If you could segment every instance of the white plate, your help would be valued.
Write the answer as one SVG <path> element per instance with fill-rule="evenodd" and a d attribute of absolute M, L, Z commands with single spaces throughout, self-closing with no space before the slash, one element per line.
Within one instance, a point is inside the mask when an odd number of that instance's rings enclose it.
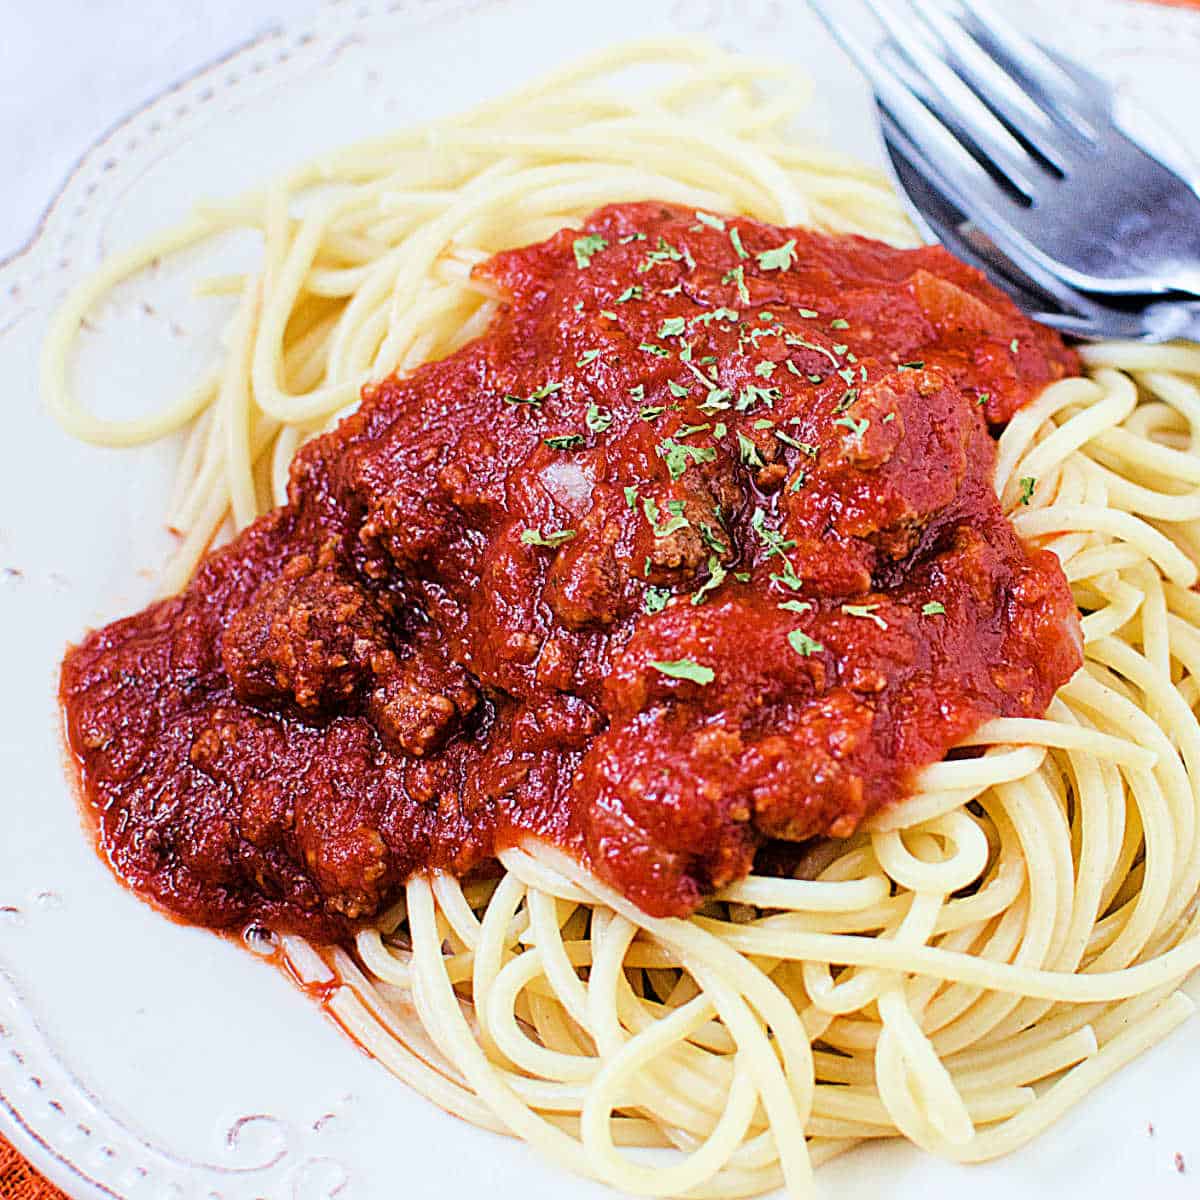
<path fill-rule="evenodd" d="M 6 409 L 0 477 L 0 613 L 4 674 L 0 737 L 0 1131 L 74 1197 L 137 1200 L 311 1200 L 481 1194 L 499 1200 L 606 1197 L 604 1189 L 546 1168 L 523 1145 L 464 1126 L 417 1097 L 359 1052 L 283 977 L 235 945 L 164 920 L 118 887 L 83 835 L 63 769 L 55 695 L 58 663 L 66 640 L 147 600 L 168 544 L 159 526 L 173 447 L 119 453 L 78 446 L 53 427 L 37 403 L 36 361 L 46 317 L 63 290 L 107 252 L 183 215 L 196 198 L 232 191 L 329 147 L 494 95 L 586 48 L 646 33 L 705 29 L 732 46 L 793 61 L 818 82 L 809 124 L 846 151 L 878 156 L 864 91 L 799 0 L 611 0 L 598 9 L 556 0 L 417 0 L 355 4 L 342 0 L 189 79 L 120 126 L 87 156 L 55 202 L 34 245 L 0 270 L 0 369 Z M 1177 1184 L 1175 1152 L 1200 1170 L 1194 1079 L 1200 1067 L 1200 1022 L 1193 1022 L 1118 1077 L 1034 1146 L 1003 1162 L 969 1170 L 945 1166 L 902 1146 L 861 1149 L 820 1172 L 826 1195 L 863 1195 L 883 1188 L 896 1200 L 974 1193 L 977 1198 L 1162 1195 Z M 1093 1 L 1015 2 L 1014 14 L 1144 98 L 1200 157 L 1200 14 Z M 188 298 L 182 262 L 124 290 L 98 319 L 81 361 L 89 395 L 110 412 L 155 404 L 208 360 L 222 305 Z"/>

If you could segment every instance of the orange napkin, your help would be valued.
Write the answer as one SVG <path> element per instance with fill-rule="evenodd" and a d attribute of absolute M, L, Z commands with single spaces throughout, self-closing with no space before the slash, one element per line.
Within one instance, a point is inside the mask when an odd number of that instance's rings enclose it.
<path fill-rule="evenodd" d="M 7 1143 L 0 1139 L 0 1196 L 5 1200 L 66 1200 L 63 1194 L 38 1175 Z"/>

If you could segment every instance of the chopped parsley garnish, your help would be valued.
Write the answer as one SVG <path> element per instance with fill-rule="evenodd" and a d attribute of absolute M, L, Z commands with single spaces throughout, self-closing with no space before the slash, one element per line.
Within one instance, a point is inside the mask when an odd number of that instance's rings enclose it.
<path fill-rule="evenodd" d="M 599 433 L 607 430 L 612 424 L 613 418 L 610 411 L 599 406 L 594 403 L 590 403 L 586 413 L 585 422 L 589 430 Z"/>
<path fill-rule="evenodd" d="M 772 429 L 775 427 L 775 422 L 768 418 L 759 418 L 754 421 L 753 428 L 757 430 Z"/>
<path fill-rule="evenodd" d="M 651 422 L 655 420 L 665 412 L 665 406 L 657 406 L 649 405 L 642 407 L 639 411 L 639 416 L 641 420 Z"/>
<path fill-rule="evenodd" d="M 849 328 L 849 322 L 843 318 L 835 318 L 830 323 L 830 328 L 836 330 L 844 330 Z"/>
<path fill-rule="evenodd" d="M 924 360 L 915 360 L 910 362 L 900 363 L 897 369 L 900 371 L 915 371 L 924 369 L 925 365 Z"/>
<path fill-rule="evenodd" d="M 543 535 L 539 529 L 525 529 L 520 536 L 521 542 L 525 544 L 550 548 L 556 548 L 577 536 L 577 531 L 570 529 L 555 531 Z"/>
<path fill-rule="evenodd" d="M 641 300 L 643 297 L 643 288 L 639 285 L 634 284 L 628 287 L 617 297 L 615 303 L 620 304 L 625 303 L 631 300 Z"/>
<path fill-rule="evenodd" d="M 774 361 L 765 360 L 758 363 L 755 368 L 755 375 L 761 378 L 770 379 L 776 369 L 777 365 Z"/>
<path fill-rule="evenodd" d="M 870 423 L 869 418 L 863 418 L 857 419 L 850 416 L 844 416 L 836 419 L 833 423 L 846 428 L 850 431 L 851 435 L 861 441 Z"/>
<path fill-rule="evenodd" d="M 642 503 L 644 515 L 652 527 L 652 531 L 656 539 L 660 539 L 689 526 L 689 522 L 682 514 L 682 502 L 676 501 L 668 502 L 667 506 L 671 516 L 664 524 L 660 525 L 659 521 L 661 514 L 657 504 L 651 496 L 643 499 Z"/>
<path fill-rule="evenodd" d="M 881 423 L 885 424 L 893 422 L 896 415 L 895 411 L 889 411 L 882 419 Z"/>
<path fill-rule="evenodd" d="M 749 258 L 749 254 L 745 249 L 741 239 L 740 232 L 737 227 L 731 227 L 729 231 L 729 238 L 732 245 L 737 254 L 740 259 L 745 259 Z"/>
<path fill-rule="evenodd" d="M 731 269 L 722 276 L 722 283 L 732 282 L 736 284 L 740 302 L 747 305 L 750 301 L 750 296 L 745 281 L 745 271 L 744 264 L 740 264 L 736 267 Z"/>
<path fill-rule="evenodd" d="M 718 452 L 712 447 L 698 447 L 687 444 L 681 444 L 668 437 L 663 440 L 657 448 L 657 452 L 664 460 L 672 480 L 676 481 L 681 478 L 692 463 L 701 463 L 715 461 Z"/>
<path fill-rule="evenodd" d="M 660 338 L 672 336 L 676 336 L 684 332 L 686 324 L 686 319 L 681 316 L 674 316 L 663 320 L 656 335 Z"/>
<path fill-rule="evenodd" d="M 847 615 L 854 617 L 872 620 L 883 630 L 888 630 L 888 625 L 884 618 L 877 615 L 875 611 L 879 606 L 878 604 L 858 605 L 844 604 L 840 610 Z"/>
<path fill-rule="evenodd" d="M 1021 489 L 1020 498 L 1021 505 L 1029 505 L 1033 497 L 1037 482 L 1036 477 L 1026 477 L 1020 478 L 1020 485 Z"/>
<path fill-rule="evenodd" d="M 548 382 L 537 389 L 527 397 L 522 397 L 512 394 L 506 394 L 503 399 L 510 404 L 538 406 L 545 398 L 561 389 L 563 385 L 559 382 Z"/>
<path fill-rule="evenodd" d="M 685 425 L 678 428 L 673 435 L 677 438 L 684 438 L 694 434 L 707 431 L 711 428 L 709 423 Z"/>
<path fill-rule="evenodd" d="M 641 342 L 638 347 L 639 350 L 653 355 L 657 357 L 668 358 L 672 353 L 666 348 L 650 342 Z"/>
<path fill-rule="evenodd" d="M 796 259 L 795 249 L 796 245 L 795 239 L 791 239 L 779 247 L 761 252 L 756 256 L 759 267 L 764 270 L 776 270 L 785 271 L 789 269 Z"/>
<path fill-rule="evenodd" d="M 689 392 L 687 387 L 673 380 L 668 380 L 668 388 L 672 396 L 679 398 L 683 398 L 688 396 Z"/>
<path fill-rule="evenodd" d="M 709 549 L 718 554 L 724 554 L 728 552 L 729 547 L 717 534 L 711 525 L 706 522 L 700 522 L 700 529 L 702 539 Z"/>
<path fill-rule="evenodd" d="M 645 385 L 640 383 L 629 388 L 628 393 L 633 400 L 640 402 L 645 398 Z"/>
<path fill-rule="evenodd" d="M 792 631 L 787 635 L 789 643 L 794 650 L 802 656 L 807 657 L 824 650 L 824 646 L 819 642 L 815 640 L 801 630 L 797 629 Z"/>
<path fill-rule="evenodd" d="M 702 604 L 709 593 L 717 589 L 724 581 L 728 574 L 727 570 L 715 555 L 710 555 L 708 561 L 709 577 L 691 597 L 691 604 L 696 605 Z"/>
<path fill-rule="evenodd" d="M 737 437 L 740 459 L 742 463 L 756 469 L 761 469 L 766 467 L 756 444 L 739 431 Z"/>
<path fill-rule="evenodd" d="M 1010 343 L 1010 350 L 1013 354 L 1017 354 L 1019 350 L 1019 340 L 1014 337 Z"/>
<path fill-rule="evenodd" d="M 543 438 L 545 445 L 553 449 L 563 451 L 575 449 L 583 445 L 586 440 L 582 434 L 569 434 Z"/>
<path fill-rule="evenodd" d="M 638 497 L 638 490 L 636 485 L 626 485 L 623 490 L 626 502 L 630 508 L 636 510 L 636 506 Z"/>
<path fill-rule="evenodd" d="M 671 678 L 685 680 L 703 685 L 711 684 L 715 677 L 713 670 L 690 659 L 679 659 L 663 661 L 653 660 L 649 664 L 659 672 Z"/>
<path fill-rule="evenodd" d="M 646 258 L 637 268 L 638 273 L 645 273 L 654 267 L 657 263 L 669 261 L 681 261 L 686 255 L 669 243 L 660 235 L 657 240 L 657 249 L 648 252 Z"/>
<path fill-rule="evenodd" d="M 811 610 L 813 606 L 810 602 L 796 599 L 790 599 L 778 603 L 778 607 L 783 610 L 798 613 L 803 613 Z"/>
<path fill-rule="evenodd" d="M 765 388 L 755 384 L 747 383 L 742 388 L 738 395 L 737 410 L 743 412 L 749 411 L 759 402 L 764 403 L 768 408 L 773 407 L 773 402 L 781 397 L 780 389 L 773 387 Z"/>
<path fill-rule="evenodd" d="M 816 352 L 823 355 L 829 359 L 835 369 L 838 368 L 838 359 L 836 354 L 827 348 L 816 343 L 810 342 L 796 335 L 786 335 L 785 342 L 790 346 L 796 346 Z M 815 381 L 820 382 L 819 378 Z"/>
<path fill-rule="evenodd" d="M 922 615 L 927 616 L 944 615 L 946 611 L 942 603 L 934 601 L 924 604 L 922 608 Z"/>
<path fill-rule="evenodd" d="M 635 241 L 643 241 L 647 240 L 647 235 L 643 232 L 636 232 L 622 236 L 619 240 L 620 244 L 624 245 L 629 244 Z"/>
<path fill-rule="evenodd" d="M 857 388 L 851 387 L 845 391 L 835 407 L 835 413 L 840 413 L 844 412 L 854 404 L 858 398 L 859 393 Z"/>
<path fill-rule="evenodd" d="M 617 314 L 611 310 L 607 309 L 601 309 L 599 315 L 604 318 L 613 321 L 617 320 Z"/>
<path fill-rule="evenodd" d="M 724 220 L 718 216 L 697 210 L 695 216 L 698 222 L 720 232 L 724 232 L 726 228 Z"/>
<path fill-rule="evenodd" d="M 985 406 L 988 402 L 990 398 L 990 394 L 986 392 L 978 394 L 977 401 L 978 405 Z"/>
<path fill-rule="evenodd" d="M 602 351 L 596 347 L 583 352 L 576 363 L 576 367 L 583 367 L 594 361 L 601 355 Z"/>
<path fill-rule="evenodd" d="M 776 429 L 774 435 L 777 439 L 785 444 L 806 453 L 812 452 L 814 448 L 807 444 L 799 441 L 783 431 Z"/>
<path fill-rule="evenodd" d="M 701 411 L 706 412 L 725 410 L 729 408 L 732 394 L 729 390 L 718 387 L 712 387 L 709 391 L 703 404 L 699 406 Z"/>
<path fill-rule="evenodd" d="M 723 422 L 719 422 L 714 426 L 713 433 L 714 438 L 718 440 L 724 438 L 727 432 L 727 425 Z"/>
<path fill-rule="evenodd" d="M 652 586 L 647 586 L 644 596 L 644 606 L 646 612 L 652 614 L 663 610 L 667 605 L 672 597 L 672 593 L 669 589 Z"/>
<path fill-rule="evenodd" d="M 797 309 L 799 317 L 806 319 L 813 319 L 818 317 L 818 312 L 814 310 L 805 308 Z"/>
<path fill-rule="evenodd" d="M 847 355 L 848 345 L 844 343 L 840 343 L 832 345 L 832 349 L 835 354 L 839 356 L 846 355 L 849 361 L 858 361 L 852 356 Z"/>
<path fill-rule="evenodd" d="M 597 234 L 588 234 L 575 239 L 573 243 L 573 249 L 577 267 L 581 269 L 588 268 L 594 255 L 604 250 L 609 246 L 605 238 Z"/>
<path fill-rule="evenodd" d="M 736 322 L 740 319 L 740 315 L 737 311 L 723 306 L 702 313 L 693 318 L 694 322 L 707 325 L 716 320 L 731 322 Z"/>

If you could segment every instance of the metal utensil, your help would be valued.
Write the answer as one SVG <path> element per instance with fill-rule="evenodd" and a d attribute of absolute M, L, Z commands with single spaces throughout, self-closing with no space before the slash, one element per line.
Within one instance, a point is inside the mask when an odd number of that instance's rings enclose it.
<path fill-rule="evenodd" d="M 1042 48 L 1011 25 L 985 0 L 811 0 L 810 4 L 867 77 L 891 123 L 917 154 L 921 173 L 1027 275 L 1050 275 L 1080 291 L 1125 295 L 1200 294 L 1200 193 L 1184 158 L 1144 112 L 1117 96 L 1107 83 L 1082 66 Z"/>
<path fill-rule="evenodd" d="M 957 257 L 981 270 L 1033 318 L 1066 334 L 1088 340 L 1117 338 L 1158 342 L 1177 339 L 1200 341 L 1200 301 L 1137 299 L 1120 306 L 1114 296 L 1105 301 L 1081 293 L 1042 271 L 1034 278 L 1024 273 L 943 193 L 936 189 L 918 154 L 881 106 L 881 129 L 892 170 L 916 226 L 928 242 L 940 242 Z"/>

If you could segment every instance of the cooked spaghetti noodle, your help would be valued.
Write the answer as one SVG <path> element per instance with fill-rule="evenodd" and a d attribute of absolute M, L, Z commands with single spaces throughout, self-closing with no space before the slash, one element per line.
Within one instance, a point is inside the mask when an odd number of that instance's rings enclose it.
<path fill-rule="evenodd" d="M 502 853 L 498 878 L 413 877 L 403 901 L 342 948 L 284 938 L 284 954 L 302 979 L 331 979 L 329 1012 L 387 1068 L 451 1113 L 526 1140 L 559 1164 L 635 1194 L 735 1197 L 773 1190 L 808 1196 L 813 1166 L 863 1141 L 902 1135 L 929 1152 L 968 1163 L 1007 1153 L 1040 1133 L 1083 1095 L 1186 1018 L 1193 1007 L 1177 986 L 1200 962 L 1200 724 L 1200 594 L 1200 347 L 1107 343 L 1083 350 L 1089 375 L 1053 383 L 1000 437 L 995 487 L 1021 536 L 1058 554 L 1082 615 L 1086 662 L 1041 719 L 995 719 L 966 740 L 986 752 L 929 767 L 912 797 L 872 818 L 854 836 L 810 848 L 794 878 L 748 877 L 707 901 L 691 920 L 650 918 L 555 849 L 536 843 Z M 763 66 L 695 43 L 670 40 L 609 51 L 471 113 L 323 157 L 265 190 L 215 207 L 108 264 L 65 303 L 45 348 L 44 372 L 49 405 L 68 430 L 95 443 L 130 446 L 185 431 L 170 524 L 184 535 L 162 586 L 174 592 L 212 542 L 282 500 L 294 451 L 354 407 L 364 382 L 450 354 L 488 327 L 499 298 L 470 271 L 496 251 L 542 239 L 604 203 L 645 197 L 913 244 L 897 201 L 876 174 L 794 140 L 785 127 L 803 98 L 790 89 L 762 97 Z M 253 275 L 207 281 L 206 291 L 240 295 L 220 370 L 163 412 L 131 423 L 104 422 L 85 410 L 68 381 L 68 351 L 84 317 L 114 284 L 163 254 L 238 227 L 262 232 L 263 262 Z M 643 64 L 675 68 L 670 81 L 645 91 L 606 86 L 618 72 Z"/>

